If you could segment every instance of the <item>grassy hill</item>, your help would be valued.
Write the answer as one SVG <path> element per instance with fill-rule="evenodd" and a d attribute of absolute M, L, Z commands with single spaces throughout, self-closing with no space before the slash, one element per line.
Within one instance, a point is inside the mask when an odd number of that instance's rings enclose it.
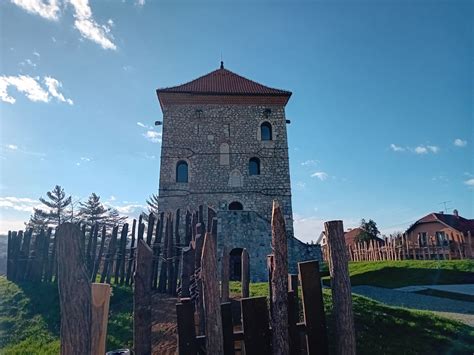
<path fill-rule="evenodd" d="M 349 264 L 349 269 L 352 285 L 369 285 L 390 288 L 395 288 L 413 285 L 456 284 L 474 283 L 474 260 L 406 260 L 402 261 L 386 261 L 364 262 L 353 262 Z M 327 265 L 322 265 L 323 273 L 328 274 Z M 325 276 L 325 283 L 328 284 L 330 278 Z"/>
<path fill-rule="evenodd" d="M 471 354 L 473 349 L 468 347 L 474 343 L 474 329 L 457 322 L 438 317 L 429 312 L 413 311 L 400 308 L 389 307 L 360 296 L 353 296 L 358 352 L 362 354 L 447 354 Z M 0 277 L 0 354 L 59 354 L 59 309 L 56 285 L 40 284 L 23 284 L 17 285 L 8 281 L 4 277 Z M 108 350 L 131 346 L 132 338 L 132 299 L 131 289 L 124 287 L 114 287 L 111 302 L 107 346 Z M 324 295 L 325 306 L 328 317 L 329 340 L 333 338 L 332 306 L 330 292 L 325 290 Z M 268 295 L 267 283 L 255 283 L 250 286 L 251 294 L 255 296 Z M 231 292 L 239 292 L 240 283 L 232 283 Z"/>

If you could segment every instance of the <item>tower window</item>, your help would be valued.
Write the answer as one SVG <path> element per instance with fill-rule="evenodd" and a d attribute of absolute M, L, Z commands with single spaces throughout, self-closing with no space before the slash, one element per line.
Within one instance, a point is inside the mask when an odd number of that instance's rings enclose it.
<path fill-rule="evenodd" d="M 268 122 L 263 122 L 260 127 L 261 139 L 263 141 L 267 141 L 272 140 L 272 127 L 270 123 Z"/>
<path fill-rule="evenodd" d="M 260 175 L 260 159 L 254 157 L 249 160 L 249 175 Z"/>
<path fill-rule="evenodd" d="M 240 202 L 234 201 L 235 202 L 231 202 L 228 207 L 229 210 L 243 210 L 243 206 Z"/>
<path fill-rule="evenodd" d="M 180 161 L 177 163 L 176 170 L 176 182 L 181 183 L 187 183 L 188 181 L 188 163 L 184 161 Z"/>

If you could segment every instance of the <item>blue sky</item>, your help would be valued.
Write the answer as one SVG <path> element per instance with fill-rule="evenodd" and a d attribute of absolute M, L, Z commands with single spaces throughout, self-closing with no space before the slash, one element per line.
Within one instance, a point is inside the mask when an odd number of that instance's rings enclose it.
<path fill-rule="evenodd" d="M 356 226 L 362 218 L 373 218 L 384 232 L 403 229 L 422 215 L 444 209 L 443 201 L 466 217 L 474 219 L 473 42 L 473 1 L 281 1 L 277 2 L 203 1 L 99 1 L 59 0 L 44 3 L 38 0 L 16 0 L 1 2 L 0 135 L 0 232 L 21 228 L 37 199 L 58 183 L 77 199 L 86 198 L 92 191 L 127 215 L 137 216 L 149 194 L 158 191 L 160 132 L 152 124 L 162 116 L 154 89 L 186 82 L 218 68 L 222 53 L 226 68 L 263 84 L 292 91 L 293 95 L 287 107 L 289 142 L 296 234 L 304 240 L 317 239 L 324 220 L 343 219 L 346 228 Z"/>

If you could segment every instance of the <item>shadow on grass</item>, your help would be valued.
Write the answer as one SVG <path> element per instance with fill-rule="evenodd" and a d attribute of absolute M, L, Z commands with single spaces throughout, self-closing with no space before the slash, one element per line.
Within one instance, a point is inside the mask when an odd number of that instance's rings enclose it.
<path fill-rule="evenodd" d="M 369 285 L 390 288 L 396 288 L 411 285 L 428 285 L 451 284 L 463 284 L 474 283 L 474 273 L 456 270 L 444 269 L 410 268 L 390 267 L 385 267 L 380 269 L 357 274 L 351 276 L 351 285 Z"/>

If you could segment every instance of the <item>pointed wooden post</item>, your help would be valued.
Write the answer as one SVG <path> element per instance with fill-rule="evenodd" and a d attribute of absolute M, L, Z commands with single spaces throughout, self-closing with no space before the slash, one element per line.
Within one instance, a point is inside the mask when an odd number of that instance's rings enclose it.
<path fill-rule="evenodd" d="M 281 209 L 277 202 L 273 200 L 272 222 L 271 220 L 272 232 L 272 246 L 274 258 L 273 266 L 274 264 L 272 283 L 272 307 L 273 311 L 271 315 L 273 353 L 279 355 L 285 355 L 289 354 L 288 311 L 288 284 L 287 241 L 285 223 Z"/>
<path fill-rule="evenodd" d="M 342 221 L 325 222 L 325 228 L 330 254 L 330 261 L 329 265 L 331 277 L 331 284 L 335 323 L 335 328 L 336 354 L 356 354 L 356 344 L 351 292 L 351 286 L 348 267 L 348 262 L 345 252 L 345 245 L 343 223 Z"/>
<path fill-rule="evenodd" d="M 241 258 L 241 292 L 242 298 L 246 298 L 249 297 L 250 272 L 249 267 L 249 255 L 245 247 L 242 251 Z"/>
<path fill-rule="evenodd" d="M 151 355 L 151 273 L 153 253 L 151 249 L 143 239 L 139 239 L 137 249 L 136 271 L 134 277 L 134 296 L 133 300 L 134 310 L 134 354 L 139 355 Z"/>
<path fill-rule="evenodd" d="M 136 223 L 136 219 L 134 219 L 132 224 L 131 241 L 129 257 L 127 269 L 126 276 L 125 284 L 128 285 L 130 282 L 132 270 L 132 265 L 134 264 L 135 240 Z"/>
<path fill-rule="evenodd" d="M 224 245 L 223 250 L 221 266 L 221 303 L 224 303 L 229 301 L 229 276 L 230 268 L 229 270 L 230 264 L 229 266 L 230 258 L 229 251 L 226 245 L 225 247 Z"/>
<path fill-rule="evenodd" d="M 94 264 L 93 273 L 91 278 L 92 282 L 96 281 L 97 276 L 100 266 L 102 258 L 105 245 L 106 235 L 106 227 L 105 224 L 102 228 L 101 237 L 101 241 L 97 257 L 95 260 Z"/>
<path fill-rule="evenodd" d="M 92 283 L 91 288 L 92 293 L 91 324 L 91 354 L 96 355 L 105 355 L 108 318 L 111 289 L 110 284 Z"/>
<path fill-rule="evenodd" d="M 81 247 L 82 233 L 77 225 L 70 223 L 63 223 L 57 229 L 57 251 L 58 273 L 58 283 L 61 321 L 60 328 L 61 354 L 67 355 L 72 354 L 89 354 L 91 349 L 91 287 L 86 266 L 84 262 L 84 251 Z"/>
<path fill-rule="evenodd" d="M 203 295 L 205 317 L 206 351 L 207 354 L 223 354 L 223 339 L 222 322 L 220 306 L 219 288 L 216 271 L 217 269 L 217 264 L 215 244 L 211 233 L 207 232 L 205 237 L 201 262 L 201 272 Z"/>

